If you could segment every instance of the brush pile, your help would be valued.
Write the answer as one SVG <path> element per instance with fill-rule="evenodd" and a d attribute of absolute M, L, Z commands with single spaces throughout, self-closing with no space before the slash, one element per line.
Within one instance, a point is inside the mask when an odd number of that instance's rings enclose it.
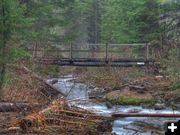
<path fill-rule="evenodd" d="M 93 111 L 84 109 L 79 107 L 68 104 L 72 101 L 67 101 L 61 98 L 57 100 L 52 102 L 52 104 L 48 107 L 38 112 L 34 112 L 22 118 L 18 118 L 11 121 L 6 125 L 8 127 L 6 131 L 7 134 L 7 132 L 11 133 L 15 133 L 36 134 L 63 134 L 67 135 L 71 134 L 72 135 L 76 134 L 85 135 L 83 134 L 90 135 L 99 135 L 104 134 L 111 135 L 112 128 L 111 124 L 110 120 L 111 121 L 109 117 L 107 117 L 93 113 Z"/>

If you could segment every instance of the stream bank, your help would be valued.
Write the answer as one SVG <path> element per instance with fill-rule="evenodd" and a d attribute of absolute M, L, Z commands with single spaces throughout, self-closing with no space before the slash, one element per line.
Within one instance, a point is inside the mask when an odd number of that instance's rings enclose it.
<path fill-rule="evenodd" d="M 94 97 L 98 100 L 102 100 L 108 102 L 108 105 L 113 106 L 114 104 L 135 105 L 140 105 L 156 109 L 164 109 L 167 107 L 172 108 L 178 110 L 180 109 L 180 83 L 179 85 L 180 76 L 173 74 L 162 73 L 158 75 L 155 75 L 149 72 L 148 73 L 146 68 L 137 68 L 133 67 L 131 68 L 111 67 L 113 68 L 107 67 L 92 67 L 88 68 L 80 68 L 72 75 L 76 77 L 73 82 L 85 83 L 92 91 L 90 94 L 91 97 Z"/>

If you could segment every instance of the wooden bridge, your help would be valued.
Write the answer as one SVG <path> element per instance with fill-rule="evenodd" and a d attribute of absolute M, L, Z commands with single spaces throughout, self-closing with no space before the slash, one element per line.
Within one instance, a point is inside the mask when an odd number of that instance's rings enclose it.
<path fill-rule="evenodd" d="M 40 63 L 43 64 L 59 65 L 64 66 L 64 65 L 71 66 L 126 66 L 124 67 L 133 66 L 144 66 L 155 63 L 154 62 L 154 60 L 150 59 L 149 51 L 149 47 L 150 45 L 146 43 L 124 44 L 107 44 L 109 43 L 103 44 L 76 44 L 68 43 L 70 44 L 65 43 L 67 44 L 54 45 L 54 49 L 38 49 L 37 45 L 32 49 L 28 49 L 28 51 L 32 53 L 34 59 Z"/>

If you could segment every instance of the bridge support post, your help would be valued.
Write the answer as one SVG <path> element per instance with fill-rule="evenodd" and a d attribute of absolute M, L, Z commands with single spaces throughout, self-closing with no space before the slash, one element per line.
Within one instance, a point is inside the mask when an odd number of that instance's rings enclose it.
<path fill-rule="evenodd" d="M 70 41 L 70 61 L 72 61 L 72 43 Z"/>
<path fill-rule="evenodd" d="M 33 50 L 33 58 L 37 58 L 37 42 L 36 40 Z"/>
<path fill-rule="evenodd" d="M 149 44 L 147 42 L 146 46 L 146 50 L 145 52 L 146 60 L 150 59 L 149 58 Z"/>
<path fill-rule="evenodd" d="M 106 44 L 106 63 L 108 63 L 108 41 Z"/>

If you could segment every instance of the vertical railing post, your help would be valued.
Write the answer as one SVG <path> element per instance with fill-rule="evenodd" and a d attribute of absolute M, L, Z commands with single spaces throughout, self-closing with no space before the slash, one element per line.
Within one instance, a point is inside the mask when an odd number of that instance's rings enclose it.
<path fill-rule="evenodd" d="M 35 56 L 35 45 L 33 45 L 33 49 L 32 53 L 33 55 L 33 59 Z"/>
<path fill-rule="evenodd" d="M 180 44 L 178 48 L 179 58 L 179 63 L 180 61 Z"/>
<path fill-rule="evenodd" d="M 37 58 L 37 42 L 36 40 L 35 51 L 35 58 Z"/>
<path fill-rule="evenodd" d="M 33 58 L 36 58 L 37 56 L 37 51 L 36 53 L 37 49 L 37 40 L 33 46 Z"/>
<path fill-rule="evenodd" d="M 145 50 L 146 54 L 145 53 L 146 56 L 146 60 L 150 59 L 149 58 L 149 45 L 150 44 L 146 43 L 146 52 Z"/>
<path fill-rule="evenodd" d="M 72 60 L 72 43 L 70 41 L 70 60 Z"/>
<path fill-rule="evenodd" d="M 106 63 L 108 63 L 108 42 L 106 42 Z"/>
<path fill-rule="evenodd" d="M 45 57 L 45 49 L 43 47 L 41 56 L 42 58 Z"/>

